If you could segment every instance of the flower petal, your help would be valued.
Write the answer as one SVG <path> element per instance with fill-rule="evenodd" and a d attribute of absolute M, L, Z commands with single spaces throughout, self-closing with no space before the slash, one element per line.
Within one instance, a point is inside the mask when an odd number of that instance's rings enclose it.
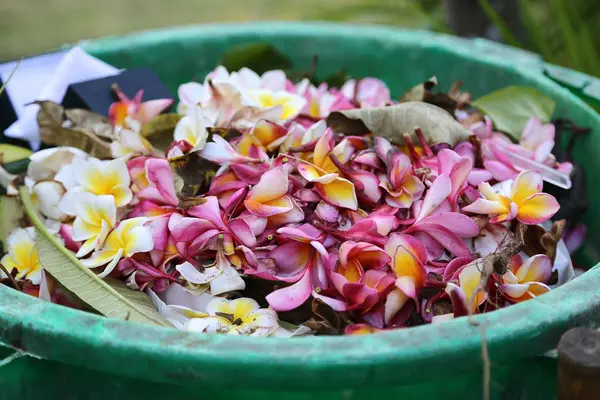
<path fill-rule="evenodd" d="M 516 217 L 522 223 L 531 225 L 543 223 L 553 217 L 557 213 L 560 208 L 560 206 L 556 199 L 552 195 L 545 193 L 537 193 L 525 199 L 519 203 Z"/>
<path fill-rule="evenodd" d="M 352 210 L 358 210 L 358 203 L 354 186 L 351 182 L 343 178 L 338 178 L 330 183 L 324 184 L 317 183 L 315 187 L 324 200 L 333 205 Z"/>
<path fill-rule="evenodd" d="M 548 256 L 540 254 L 531 257 L 518 268 L 515 274 L 520 283 L 531 282 L 540 282 L 545 283 L 550 279 L 552 272 L 552 261 Z"/>
<path fill-rule="evenodd" d="M 306 269 L 302 278 L 292 285 L 275 291 L 266 296 L 266 299 L 270 306 L 276 311 L 290 311 L 302 305 L 310 296 L 312 291 L 312 287 L 310 269 Z"/>
<path fill-rule="evenodd" d="M 524 171 L 517 176 L 511 187 L 511 198 L 514 203 L 519 204 L 527 198 L 540 192 L 543 187 L 542 175 L 534 171 Z"/>

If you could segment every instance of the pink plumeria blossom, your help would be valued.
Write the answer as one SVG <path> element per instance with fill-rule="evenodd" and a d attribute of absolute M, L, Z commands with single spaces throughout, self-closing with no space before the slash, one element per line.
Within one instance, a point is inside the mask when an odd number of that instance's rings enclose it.
<path fill-rule="evenodd" d="M 463 208 L 463 211 L 481 214 L 488 214 L 492 216 L 490 222 L 495 223 L 509 221 L 515 218 L 525 224 L 539 224 L 548 220 L 558 211 L 559 205 L 554 197 L 545 193 L 541 193 L 543 185 L 542 179 L 540 174 L 532 171 L 526 171 L 519 174 L 512 184 L 510 194 L 507 195 L 496 193 L 492 187 L 487 183 L 480 183 L 479 190 L 483 197 L 477 200 L 469 206 Z"/>

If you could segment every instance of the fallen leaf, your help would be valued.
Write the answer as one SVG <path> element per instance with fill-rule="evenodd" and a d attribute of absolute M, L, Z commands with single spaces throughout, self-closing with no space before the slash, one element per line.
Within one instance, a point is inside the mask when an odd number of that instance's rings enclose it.
<path fill-rule="evenodd" d="M 32 154 L 32 151 L 29 149 L 9 144 L 0 144 L 0 164 L 4 164 L 26 159 Z"/>
<path fill-rule="evenodd" d="M 36 229 L 36 245 L 42 267 L 66 289 L 75 295 L 87 306 L 105 316 L 122 320 L 126 319 L 144 324 L 171 327 L 173 326 L 158 313 L 151 299 L 145 293 L 129 289 L 124 282 L 109 278 L 104 281 L 89 269 L 82 265 L 75 255 L 63 246 L 46 228 L 37 216 L 27 188 L 23 186 L 20 190 L 20 195 L 24 210 Z"/>
<path fill-rule="evenodd" d="M 496 129 L 504 132 L 512 136 L 515 140 L 519 139 L 528 120 L 532 117 L 537 117 L 544 122 L 549 122 L 556 106 L 556 102 L 538 90 L 530 87 L 511 86 L 500 90 L 492 92 L 470 103 L 482 112 L 488 115 L 494 123 Z"/>
<path fill-rule="evenodd" d="M 395 144 L 404 145 L 403 133 L 410 133 L 413 140 L 418 143 L 418 139 L 414 133 L 415 126 L 421 128 L 430 146 L 434 146 L 441 143 L 446 143 L 452 146 L 467 139 L 471 135 L 471 131 L 464 127 L 453 118 L 449 113 L 438 107 L 427 103 L 416 101 L 410 101 L 396 105 L 376 108 L 365 108 L 334 112 L 327 117 L 327 124 L 336 132 L 352 135 L 364 135 L 370 133 L 383 137 Z"/>
<path fill-rule="evenodd" d="M 142 126 L 141 134 L 156 148 L 164 152 L 174 140 L 174 131 L 177 124 L 182 117 L 181 115 L 174 113 L 158 114 L 148 122 Z"/>
<path fill-rule="evenodd" d="M 37 101 L 33 104 L 38 104 L 40 108 L 37 119 L 40 130 L 40 138 L 46 144 L 56 146 L 69 146 L 78 148 L 88 153 L 92 156 L 102 159 L 109 159 L 112 155 L 109 142 L 103 140 L 90 129 L 79 128 L 75 126 L 68 127 L 62 126 L 67 120 L 69 125 L 74 123 L 66 119 L 64 108 L 59 104 L 49 101 Z"/>
<path fill-rule="evenodd" d="M 405 92 L 402 96 L 399 101 L 401 102 L 414 101 L 424 101 L 426 95 L 431 93 L 431 91 L 438 83 L 437 78 L 434 76 L 427 80 L 417 85 Z"/>
<path fill-rule="evenodd" d="M 415 101 L 421 101 L 441 108 L 453 115 L 459 105 L 457 99 L 446 93 L 440 92 L 433 93 L 432 89 L 438 84 L 437 78 L 434 76 L 424 82 L 414 87 L 408 91 L 401 97 L 400 102 Z M 453 89 L 455 93 L 459 93 L 457 89 Z"/>
<path fill-rule="evenodd" d="M 313 299 L 312 306 L 312 310 L 313 316 L 304 325 L 320 334 L 331 334 L 338 335 L 342 334 L 347 326 L 353 323 L 345 314 L 337 312 L 328 305 L 319 299 Z"/>
<path fill-rule="evenodd" d="M 97 135 L 97 136 L 106 138 L 112 140 L 115 138 L 114 134 L 114 130 L 107 117 L 104 116 L 85 109 L 65 109 L 65 117 L 74 124 L 73 125 L 79 129 L 87 130 Z"/>
<path fill-rule="evenodd" d="M 197 204 L 200 199 L 194 197 L 199 193 L 207 191 L 214 176 L 219 167 L 219 165 L 201 158 L 198 151 L 172 158 L 168 160 L 170 166 L 174 173 L 174 182 L 175 190 L 180 201 L 180 207 L 187 208 Z"/>
<path fill-rule="evenodd" d="M 523 251 L 529 256 L 532 256 L 540 254 L 545 254 L 554 262 L 556 256 L 558 243 L 562 237 L 564 228 L 566 224 L 566 220 L 553 221 L 550 231 L 546 231 L 544 227 L 537 225 L 533 225 L 527 226 L 527 230 L 523 236 L 524 247 Z"/>

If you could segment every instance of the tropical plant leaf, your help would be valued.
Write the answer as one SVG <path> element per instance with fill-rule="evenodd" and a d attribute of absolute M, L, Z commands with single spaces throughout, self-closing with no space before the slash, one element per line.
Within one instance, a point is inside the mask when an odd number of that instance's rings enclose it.
<path fill-rule="evenodd" d="M 129 289 L 123 282 L 110 279 L 104 281 L 86 267 L 48 231 L 38 217 L 30 198 L 29 191 L 26 187 L 21 187 L 20 194 L 24 210 L 36 229 L 36 245 L 41 263 L 45 271 L 52 275 L 63 287 L 75 295 L 90 308 L 107 317 L 132 321 L 145 324 L 171 327 L 172 325 L 157 312 L 152 301 L 145 293 Z"/>
<path fill-rule="evenodd" d="M 378 136 L 382 136 L 395 144 L 404 144 L 403 133 L 410 133 L 413 140 L 417 140 L 414 131 L 415 127 L 420 127 L 429 143 L 432 146 L 442 143 L 447 143 L 453 146 L 457 143 L 465 140 L 471 135 L 471 131 L 462 126 L 449 113 L 438 107 L 427 103 L 416 101 L 410 101 L 396 105 L 378 108 L 367 108 L 333 112 L 327 117 L 327 123 L 334 131 L 350 135 L 363 135 L 370 132 Z"/>
<path fill-rule="evenodd" d="M 170 166 L 174 173 L 174 182 L 175 190 L 179 199 L 181 207 L 186 208 L 197 204 L 200 199 L 194 198 L 197 194 L 207 190 L 215 174 L 219 167 L 219 165 L 201 158 L 198 151 L 188 153 L 182 156 L 172 158 L 168 160 Z"/>
<path fill-rule="evenodd" d="M 237 71 L 244 67 L 248 68 L 254 71 L 258 74 L 262 74 L 267 71 L 277 69 L 288 69 L 292 67 L 292 62 L 288 57 L 281 53 L 271 45 L 267 43 L 258 42 L 244 45 L 235 46 L 223 54 L 220 61 L 220 65 L 222 65 L 230 71 Z"/>
<path fill-rule="evenodd" d="M 6 244 L 6 240 L 9 234 L 16 228 L 20 226 L 24 216 L 24 213 L 19 198 L 15 196 L 0 196 L 0 241 L 4 247 Z"/>
<path fill-rule="evenodd" d="M 28 158 L 33 152 L 29 149 L 9 144 L 0 144 L 0 164 L 4 164 L 13 162 Z"/>
<path fill-rule="evenodd" d="M 488 115 L 493 120 L 495 128 L 510 135 L 518 141 L 528 120 L 532 117 L 538 117 L 544 122 L 549 122 L 556 106 L 556 102 L 536 89 L 530 87 L 510 86 L 488 94 L 470 103 L 482 112 Z"/>
<path fill-rule="evenodd" d="M 69 127 L 62 126 L 66 121 L 64 108 L 59 104 L 49 101 L 37 101 L 33 104 L 38 104 L 40 108 L 37 119 L 40 130 L 40 136 L 42 141 L 49 145 L 75 147 L 85 151 L 91 155 L 98 158 L 103 159 L 111 158 L 111 152 L 109 142 L 102 140 L 98 135 L 88 128 L 80 128 L 75 126 Z"/>
<path fill-rule="evenodd" d="M 160 150 L 165 151 L 173 141 L 175 128 L 182 116 L 176 113 L 167 113 L 163 114 L 159 114 L 147 123 L 142 126 L 141 134 L 156 148 Z"/>

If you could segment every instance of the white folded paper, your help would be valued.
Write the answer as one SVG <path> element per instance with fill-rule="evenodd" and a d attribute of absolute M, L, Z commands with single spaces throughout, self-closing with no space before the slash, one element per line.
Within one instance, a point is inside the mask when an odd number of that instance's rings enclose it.
<path fill-rule="evenodd" d="M 36 100 L 49 100 L 60 103 L 63 99 L 69 85 L 80 82 L 112 76 L 118 73 L 118 69 L 88 54 L 81 47 L 75 47 L 71 49 L 53 53 L 45 54 L 23 60 L 6 86 L 7 93 L 13 104 L 18 120 L 14 123 L 4 132 L 6 136 L 29 141 L 33 150 L 39 149 L 41 143 L 36 119 L 39 105 L 27 105 Z M 12 62 L 0 65 L 0 76 L 5 83 L 18 62 Z"/>

